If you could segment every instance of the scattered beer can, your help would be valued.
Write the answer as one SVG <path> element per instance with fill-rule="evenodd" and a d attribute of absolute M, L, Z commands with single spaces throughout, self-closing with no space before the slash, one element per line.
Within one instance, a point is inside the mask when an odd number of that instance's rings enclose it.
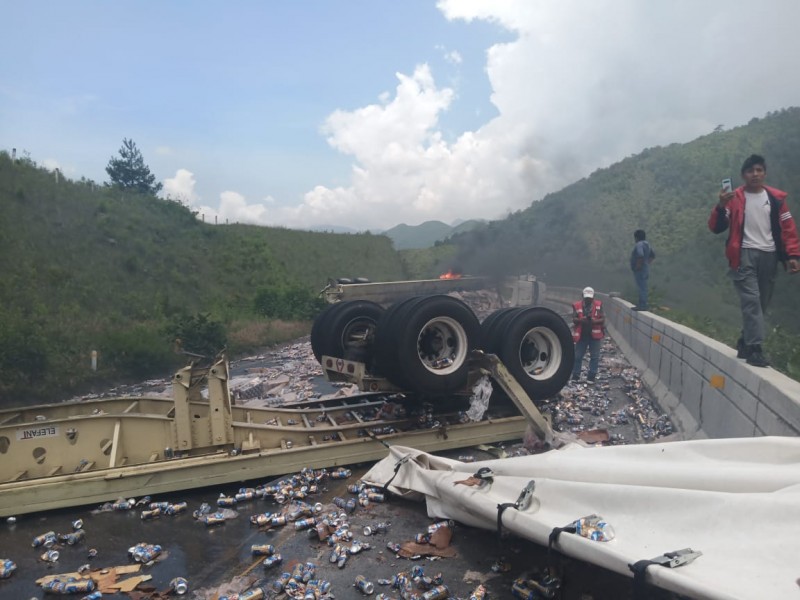
<path fill-rule="evenodd" d="M 484 585 L 479 584 L 472 592 L 469 597 L 469 600 L 485 600 L 487 596 L 487 591 Z"/>
<path fill-rule="evenodd" d="M 450 593 L 448 587 L 444 585 L 440 585 L 430 589 L 421 595 L 421 600 L 445 600 L 450 597 Z"/>
<path fill-rule="evenodd" d="M 0 579 L 5 579 L 10 577 L 16 571 L 17 567 L 16 563 L 10 559 L 0 559 Z"/>
<path fill-rule="evenodd" d="M 84 524 L 82 520 L 83 519 L 75 519 L 71 524 L 72 528 L 76 531 L 82 529 Z"/>
<path fill-rule="evenodd" d="M 176 577 L 170 581 L 170 588 L 175 594 L 179 595 L 183 595 L 187 593 L 188 589 L 188 582 L 185 578 L 181 577 Z"/>
<path fill-rule="evenodd" d="M 264 567 L 269 568 L 277 565 L 282 562 L 282 554 L 271 554 L 273 555 L 266 557 L 262 563 Z"/>
<path fill-rule="evenodd" d="M 60 535 L 59 538 L 60 540 L 68 545 L 74 545 L 84 540 L 85 538 L 85 530 L 79 529 L 75 531 L 67 534 Z"/>
<path fill-rule="evenodd" d="M 60 555 L 57 550 L 49 550 L 40 555 L 40 559 L 45 562 L 54 562 L 58 561 Z"/>
<path fill-rule="evenodd" d="M 82 597 L 81 600 L 102 600 L 103 595 L 101 591 L 97 590 L 94 591 L 87 595 Z"/>
<path fill-rule="evenodd" d="M 287 572 L 283 572 L 277 579 L 272 582 L 272 588 L 274 592 L 279 593 L 283 591 L 286 585 L 291 578 L 291 573 Z"/>
<path fill-rule="evenodd" d="M 54 531 L 49 531 L 45 533 L 37 536 L 33 538 L 32 547 L 51 547 L 57 542 L 56 535 Z"/>
<path fill-rule="evenodd" d="M 140 516 L 141 520 L 151 520 L 160 517 L 162 512 L 160 508 L 156 508 L 152 510 L 143 510 Z"/>
<path fill-rule="evenodd" d="M 363 575 L 356 576 L 354 586 L 361 592 L 366 595 L 370 595 L 374 593 L 374 584 L 370 581 Z"/>
<path fill-rule="evenodd" d="M 351 470 L 344 468 L 339 468 L 330 472 L 330 477 L 333 479 L 345 479 L 351 476 L 352 474 Z"/>
<path fill-rule="evenodd" d="M 188 505 L 186 501 L 182 502 L 168 504 L 167 507 L 162 511 L 168 515 L 176 515 L 184 512 L 188 509 Z"/>
<path fill-rule="evenodd" d="M 251 554 L 255 556 L 269 556 L 275 554 L 275 549 L 274 545 L 268 544 L 255 544 L 251 546 Z"/>
<path fill-rule="evenodd" d="M 91 578 L 76 580 L 75 578 L 65 582 L 62 588 L 62 593 L 67 594 L 90 592 L 94 591 L 96 586 L 94 582 Z"/>

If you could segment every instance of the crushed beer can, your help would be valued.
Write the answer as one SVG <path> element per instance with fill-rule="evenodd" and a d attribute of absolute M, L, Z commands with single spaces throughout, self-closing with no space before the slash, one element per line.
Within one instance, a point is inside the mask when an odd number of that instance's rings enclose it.
<path fill-rule="evenodd" d="M 163 510 L 164 514 L 172 516 L 185 512 L 188 508 L 188 504 L 184 501 L 185 502 L 181 502 L 169 504 Z"/>
<path fill-rule="evenodd" d="M 85 530 L 79 529 L 75 531 L 70 533 L 59 535 L 59 540 L 64 543 L 68 545 L 74 545 L 84 540 L 85 538 Z"/>
<path fill-rule="evenodd" d="M 134 499 L 127 500 L 125 499 L 120 499 L 115 502 L 111 504 L 111 508 L 116 511 L 124 511 L 131 510 L 135 505 Z"/>
<path fill-rule="evenodd" d="M 162 553 L 162 547 L 157 544 L 139 543 L 129 549 L 128 553 L 134 561 L 145 564 L 150 562 L 157 558 Z"/>
<path fill-rule="evenodd" d="M 265 568 L 269 568 L 277 565 L 282 563 L 282 555 L 278 553 L 277 554 L 273 554 L 264 559 L 262 563 Z"/>
<path fill-rule="evenodd" d="M 382 503 L 385 501 L 385 495 L 380 492 L 373 491 L 367 493 L 367 497 L 371 502 Z"/>
<path fill-rule="evenodd" d="M 140 516 L 141 520 L 151 520 L 160 517 L 162 512 L 160 508 L 156 508 L 151 510 L 143 510 Z"/>
<path fill-rule="evenodd" d="M 450 597 L 450 592 L 448 587 L 444 585 L 439 585 L 427 591 L 420 596 L 421 600 L 445 600 Z"/>
<path fill-rule="evenodd" d="M 223 513 L 218 512 L 205 515 L 201 520 L 208 527 L 220 525 L 224 524 L 226 520 Z"/>
<path fill-rule="evenodd" d="M 283 572 L 277 579 L 272 582 L 272 588 L 275 593 L 279 593 L 283 591 L 291 578 L 291 573 L 287 572 Z"/>
<path fill-rule="evenodd" d="M 351 470 L 344 468 L 337 468 L 329 473 L 331 479 L 344 479 L 349 478 L 352 474 Z"/>
<path fill-rule="evenodd" d="M 10 559 L 0 559 L 0 579 L 6 579 L 10 577 L 16 571 L 17 567 L 16 563 Z"/>
<path fill-rule="evenodd" d="M 483 584 L 479 584 L 472 592 L 469 597 L 469 600 L 485 600 L 487 596 L 487 590 Z"/>
<path fill-rule="evenodd" d="M 366 486 L 363 482 L 360 481 L 354 484 L 349 484 L 347 487 L 347 491 L 352 494 L 356 495 L 360 493 L 364 490 Z"/>
<path fill-rule="evenodd" d="M 594 514 L 576 520 L 573 525 L 576 529 L 576 534 L 594 541 L 606 542 L 614 539 L 615 535 L 614 528 L 598 515 Z"/>
<path fill-rule="evenodd" d="M 90 592 L 95 591 L 96 585 L 91 578 L 83 579 L 78 579 L 70 578 L 69 580 L 65 581 L 62 589 L 62 593 L 67 594 Z"/>
<path fill-rule="evenodd" d="M 374 584 L 370 581 L 363 575 L 358 575 L 355 579 L 354 587 L 362 593 L 366 595 L 370 595 L 374 593 Z"/>
<path fill-rule="evenodd" d="M 271 524 L 272 513 L 267 512 L 265 513 L 257 514 L 250 517 L 251 524 L 261 527 Z"/>
<path fill-rule="evenodd" d="M 301 519 L 294 522 L 295 530 L 299 531 L 315 527 L 316 523 L 316 519 L 313 517 L 307 517 L 309 518 Z"/>
<path fill-rule="evenodd" d="M 302 574 L 301 578 L 304 583 L 306 583 L 314 578 L 316 573 L 317 565 L 312 562 L 306 562 L 302 570 Z"/>
<path fill-rule="evenodd" d="M 218 507 L 224 507 L 229 508 L 234 506 L 238 503 L 235 497 L 224 496 L 222 494 L 218 497 L 216 502 Z"/>
<path fill-rule="evenodd" d="M 48 548 L 53 546 L 57 541 L 56 535 L 54 531 L 50 531 L 34 537 L 31 545 L 35 548 L 42 546 Z"/>
<path fill-rule="evenodd" d="M 45 562 L 49 562 L 52 563 L 58 561 L 60 555 L 57 550 L 49 550 L 40 555 L 40 559 Z"/>

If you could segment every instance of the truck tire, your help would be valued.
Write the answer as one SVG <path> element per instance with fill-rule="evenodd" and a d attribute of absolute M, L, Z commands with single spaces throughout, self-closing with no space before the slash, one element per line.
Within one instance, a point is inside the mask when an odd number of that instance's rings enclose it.
<path fill-rule="evenodd" d="M 425 297 L 415 296 L 400 300 L 391 305 L 383 314 L 377 326 L 374 349 L 375 353 L 374 367 L 376 374 L 385 377 L 392 383 L 401 388 L 408 388 L 398 367 L 401 362 L 397 344 L 396 331 L 399 327 L 395 323 L 404 323 L 409 306 L 414 305 Z"/>
<path fill-rule="evenodd" d="M 313 352 L 318 361 L 325 355 L 357 361 L 370 365 L 373 359 L 373 347 L 376 327 L 385 309 L 373 302 L 362 300 L 355 300 L 337 303 L 329 307 L 318 316 L 312 328 L 311 340 Z"/>
<path fill-rule="evenodd" d="M 544 400 L 558 393 L 568 381 L 574 362 L 574 348 L 570 329 L 564 320 L 555 312 L 543 307 L 532 307 L 517 312 L 501 331 L 495 330 L 495 340 L 498 345 L 496 353 L 511 374 L 534 401 Z"/>
<path fill-rule="evenodd" d="M 497 354 L 499 345 L 496 333 L 498 331 L 502 331 L 510 318 L 513 318 L 514 314 L 522 310 L 520 307 L 507 307 L 496 310 L 484 319 L 481 325 L 481 348 L 487 353 Z"/>
<path fill-rule="evenodd" d="M 400 383 L 415 392 L 446 393 L 463 388 L 467 383 L 468 358 L 471 351 L 477 347 L 480 336 L 480 323 L 470 308 L 460 300 L 446 295 L 437 295 L 409 301 L 401 306 L 395 314 L 389 326 L 389 331 L 380 334 L 391 334 L 397 356 L 396 371 Z"/>

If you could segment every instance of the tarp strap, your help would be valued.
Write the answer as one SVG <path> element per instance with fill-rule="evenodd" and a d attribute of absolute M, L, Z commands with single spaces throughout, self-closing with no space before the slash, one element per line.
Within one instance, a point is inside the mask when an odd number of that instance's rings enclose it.
<path fill-rule="evenodd" d="M 646 571 L 648 567 L 655 564 L 660 564 L 648 559 L 640 560 L 628 566 L 634 575 L 633 580 L 633 600 L 646 600 L 647 594 Z"/>
<path fill-rule="evenodd" d="M 653 565 L 657 565 L 668 568 L 676 568 L 692 562 L 697 558 L 703 554 L 699 551 L 695 551 L 690 548 L 686 548 L 671 552 L 667 552 L 660 556 L 650 559 L 644 559 L 628 565 L 634 575 L 633 588 L 634 586 L 633 595 L 634 600 L 646 600 L 649 596 L 647 588 L 646 575 L 647 568 Z"/>
<path fill-rule="evenodd" d="M 555 554 L 553 546 L 557 543 L 561 533 L 565 532 L 568 533 L 576 533 L 577 529 L 574 523 L 563 527 L 556 527 L 552 529 L 548 539 L 547 563 L 551 573 L 554 571 L 555 565 Z"/>
<path fill-rule="evenodd" d="M 406 463 L 410 459 L 412 455 L 408 454 L 397 461 L 394 467 L 394 471 L 392 475 L 386 483 L 382 486 L 383 494 L 390 494 L 388 488 L 391 483 L 397 475 L 402 465 Z"/>
<path fill-rule="evenodd" d="M 504 503 L 497 505 L 498 512 L 497 515 L 497 528 L 498 540 L 502 545 L 502 515 L 505 510 L 509 508 L 516 508 L 516 503 Z"/>
<path fill-rule="evenodd" d="M 496 505 L 498 509 L 497 522 L 498 541 L 502 543 L 502 516 L 504 511 L 509 508 L 514 508 L 518 510 L 525 510 L 530 504 L 535 488 L 535 481 L 531 480 L 523 489 L 515 502 L 511 503 L 504 503 Z M 484 470 L 482 469 L 475 474 L 478 476 Z M 492 472 L 487 469 L 490 474 Z"/>

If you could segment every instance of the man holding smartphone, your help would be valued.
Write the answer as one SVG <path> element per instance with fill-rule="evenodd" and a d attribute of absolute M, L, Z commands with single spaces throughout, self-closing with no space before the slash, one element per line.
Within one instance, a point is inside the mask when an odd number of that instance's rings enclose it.
<path fill-rule="evenodd" d="M 800 271 L 800 244 L 795 223 L 786 202 L 787 192 L 764 185 L 767 170 L 764 157 L 754 154 L 744 161 L 741 171 L 744 184 L 733 191 L 723 183 L 717 203 L 712 210 L 708 222 L 709 229 L 716 234 L 729 230 L 725 253 L 730 265 L 729 275 L 740 298 L 743 325 L 741 338 L 737 341 L 737 357 L 746 359 L 747 363 L 759 367 L 770 366 L 762 348 L 766 333 L 764 316 L 772 296 L 779 261 L 793 274 Z"/>

